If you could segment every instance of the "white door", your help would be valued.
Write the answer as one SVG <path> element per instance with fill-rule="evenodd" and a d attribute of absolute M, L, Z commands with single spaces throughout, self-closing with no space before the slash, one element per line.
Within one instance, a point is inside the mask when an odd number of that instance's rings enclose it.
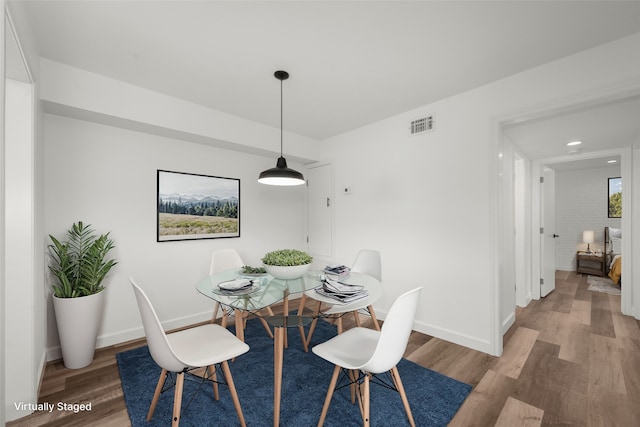
<path fill-rule="evenodd" d="M 333 176 L 331 164 L 323 165 L 309 168 L 307 173 L 308 197 L 307 213 L 308 217 L 307 227 L 308 251 L 314 256 L 330 258 L 332 256 L 333 210 Z"/>
<path fill-rule="evenodd" d="M 541 182 L 541 253 L 541 271 L 540 296 L 543 297 L 547 295 L 555 289 L 555 243 L 557 236 L 555 233 L 555 172 L 551 169 L 544 167 L 543 176 L 543 182 Z"/>

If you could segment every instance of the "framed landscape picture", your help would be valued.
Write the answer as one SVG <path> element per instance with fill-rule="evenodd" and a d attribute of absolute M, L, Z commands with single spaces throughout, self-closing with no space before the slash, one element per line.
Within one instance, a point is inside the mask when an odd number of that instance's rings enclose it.
<path fill-rule="evenodd" d="M 240 237 L 240 179 L 228 178 L 162 170 L 157 170 L 157 242 L 169 241 Z"/>

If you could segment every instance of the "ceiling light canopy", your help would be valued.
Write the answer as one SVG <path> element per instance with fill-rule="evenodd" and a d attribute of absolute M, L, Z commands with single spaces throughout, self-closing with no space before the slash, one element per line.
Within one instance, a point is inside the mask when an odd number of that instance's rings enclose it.
<path fill-rule="evenodd" d="M 259 176 L 258 182 L 263 184 L 281 186 L 292 186 L 304 184 L 305 182 L 304 176 L 299 172 L 293 169 L 287 167 L 286 159 L 283 156 L 283 107 L 282 84 L 283 80 L 289 79 L 289 74 L 285 71 L 276 71 L 274 75 L 276 79 L 280 80 L 281 90 L 281 121 L 280 126 L 281 130 L 280 147 L 281 149 L 280 156 L 277 160 L 276 167 L 261 172 Z"/>

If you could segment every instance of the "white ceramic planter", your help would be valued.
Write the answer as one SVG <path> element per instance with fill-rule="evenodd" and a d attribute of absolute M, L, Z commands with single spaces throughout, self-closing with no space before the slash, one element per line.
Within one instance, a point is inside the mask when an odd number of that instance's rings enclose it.
<path fill-rule="evenodd" d="M 291 266 L 284 266 L 264 265 L 266 271 L 276 279 L 286 280 L 295 279 L 304 276 L 310 268 L 310 264 L 303 264 L 305 265 Z"/>
<path fill-rule="evenodd" d="M 64 365 L 71 369 L 78 369 L 89 365 L 92 361 L 94 356 L 98 331 L 101 319 L 105 289 L 97 294 L 76 298 L 63 298 L 53 297 L 53 302 Z"/>

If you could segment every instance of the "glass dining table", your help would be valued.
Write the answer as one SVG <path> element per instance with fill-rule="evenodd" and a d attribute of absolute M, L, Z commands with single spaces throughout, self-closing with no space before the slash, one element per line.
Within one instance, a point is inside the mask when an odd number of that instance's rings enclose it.
<path fill-rule="evenodd" d="M 257 316 L 265 325 L 266 322 L 260 313 L 262 309 L 268 309 L 276 303 L 283 302 L 283 313 L 289 313 L 289 296 L 313 292 L 313 299 L 329 306 L 339 305 L 341 312 L 348 312 L 364 308 L 376 301 L 382 294 L 382 285 L 380 281 L 366 274 L 352 272 L 348 278 L 339 279 L 345 283 L 361 285 L 368 291 L 368 297 L 345 304 L 340 303 L 333 299 L 314 292 L 314 289 L 322 285 L 323 275 L 321 271 L 310 271 L 301 277 L 294 279 L 277 279 L 268 274 L 243 274 L 241 269 L 230 269 L 204 278 L 195 285 L 198 292 L 235 312 L 236 335 L 244 341 L 243 320 L 245 315 L 252 314 Z M 250 286 L 237 291 L 229 291 L 224 289 L 224 283 L 238 279 L 246 279 L 252 282 Z M 303 311 L 299 310 L 298 315 L 302 315 Z"/>
<path fill-rule="evenodd" d="M 257 275 L 242 274 L 240 268 L 221 272 L 203 279 L 196 284 L 197 291 L 226 307 L 234 310 L 235 316 L 236 335 L 244 341 L 244 318 L 246 314 L 256 314 L 271 335 L 270 327 L 274 327 L 274 427 L 279 425 L 283 361 L 283 351 L 287 346 L 286 328 L 295 327 L 299 329 L 304 350 L 308 352 L 308 342 L 305 338 L 303 327 L 317 321 L 318 313 L 313 317 L 303 316 L 303 305 L 299 307 L 297 315 L 289 315 L 289 296 L 293 294 L 308 294 L 313 291 L 313 299 L 334 307 L 339 304 L 339 310 L 331 309 L 326 312 L 346 313 L 368 307 L 382 295 L 382 283 L 367 274 L 353 273 L 347 278 L 339 279 L 344 283 L 363 285 L 369 296 L 346 304 L 340 303 L 333 299 L 316 293 L 314 289 L 322 285 L 323 273 L 318 271 L 311 271 L 300 278 L 284 280 L 275 278 L 269 274 Z M 260 311 L 282 301 L 284 315 L 262 317 Z M 252 282 L 236 291 L 225 290 L 225 284 L 239 279 L 245 279 Z"/>

